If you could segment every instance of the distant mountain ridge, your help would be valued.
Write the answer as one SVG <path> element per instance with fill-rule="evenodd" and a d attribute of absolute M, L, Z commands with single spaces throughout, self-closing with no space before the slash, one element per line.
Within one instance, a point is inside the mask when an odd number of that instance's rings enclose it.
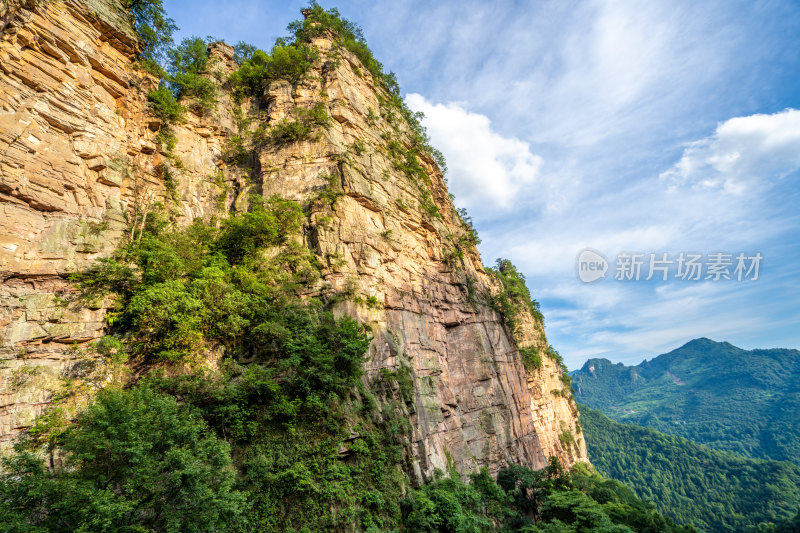
<path fill-rule="evenodd" d="M 581 369 L 572 373 L 576 399 L 587 406 L 600 410 L 613 419 L 622 422 L 637 424 L 680 436 L 718 449 L 732 451 L 749 457 L 791 461 L 800 465 L 800 351 L 791 349 L 744 350 L 729 343 L 700 338 L 691 341 L 677 349 L 634 366 L 629 366 L 604 359 L 589 359 Z"/>
<path fill-rule="evenodd" d="M 683 525 L 692 525 L 707 533 L 723 533 L 745 531 L 762 523 L 779 523 L 794 516 L 800 503 L 800 467 L 791 463 L 747 458 L 714 449 L 647 428 L 615 422 L 596 410 L 580 405 L 580 417 L 591 461 L 600 473 L 633 487 L 639 497 L 654 502 L 658 510 Z M 796 531 L 791 529 L 773 529 L 763 526 L 758 532 Z"/>

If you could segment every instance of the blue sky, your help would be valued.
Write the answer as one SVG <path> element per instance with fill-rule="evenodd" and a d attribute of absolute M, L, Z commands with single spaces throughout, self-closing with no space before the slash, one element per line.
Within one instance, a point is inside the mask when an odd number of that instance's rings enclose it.
<path fill-rule="evenodd" d="M 487 265 L 499 256 L 511 259 L 523 272 L 544 313 L 549 341 L 561 352 L 570 368 L 577 368 L 591 356 L 634 364 L 702 336 L 748 348 L 800 347 L 800 52 L 800 3 L 793 1 L 580 1 L 377 1 L 320 2 L 360 24 L 376 57 L 396 73 L 410 107 L 424 111 L 433 142 L 448 159 L 450 187 L 459 206 L 469 208 L 483 241 L 479 248 Z M 243 40 L 268 49 L 306 2 L 166 0 L 164 4 L 181 29 L 178 36 L 211 35 L 232 43 Z M 669 281 L 616 281 L 614 262 L 620 252 L 667 255 L 674 259 L 681 252 L 763 255 L 757 281 L 684 281 L 670 276 Z M 577 277 L 576 258 L 585 247 L 599 251 L 612 263 L 605 279 L 583 284 Z"/>

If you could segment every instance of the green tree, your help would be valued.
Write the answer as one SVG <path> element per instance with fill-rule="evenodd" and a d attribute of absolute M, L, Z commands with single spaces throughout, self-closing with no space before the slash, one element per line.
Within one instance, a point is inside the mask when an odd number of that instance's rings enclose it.
<path fill-rule="evenodd" d="M 695 525 L 709 532 L 743 531 L 760 523 L 777 522 L 794 514 L 800 501 L 800 468 L 791 463 L 750 459 L 727 452 L 711 449 L 679 437 L 661 433 L 647 428 L 615 422 L 598 411 L 580 405 L 580 416 L 590 459 L 602 474 L 619 480 L 634 488 L 639 497 L 653 500 L 660 511 L 678 521 Z"/>
<path fill-rule="evenodd" d="M 199 37 L 191 37 L 185 39 L 176 47 L 169 50 L 168 54 L 169 60 L 167 82 L 178 98 L 194 98 L 195 107 L 205 111 L 211 108 L 215 101 L 217 91 L 214 82 L 204 74 L 209 63 L 208 46 L 205 40 Z"/>
<path fill-rule="evenodd" d="M 148 95 L 148 103 L 153 114 L 164 122 L 168 124 L 180 122 L 183 117 L 184 109 L 177 101 L 173 92 L 162 84 L 157 90 L 151 91 Z"/>
<path fill-rule="evenodd" d="M 134 21 L 134 27 L 139 35 L 142 43 L 141 59 L 151 66 L 160 70 L 159 66 L 167 57 L 168 52 L 173 43 L 172 35 L 174 31 L 178 29 L 173 20 L 167 16 L 163 6 L 163 0 L 123 0 L 125 7 L 130 11 Z"/>
<path fill-rule="evenodd" d="M 235 476 L 228 444 L 214 436 L 203 421 L 179 405 L 173 397 L 156 393 L 146 388 L 136 388 L 126 391 L 114 388 L 104 390 L 68 431 L 59 437 L 57 446 L 63 453 L 63 465 L 50 472 L 36 452 L 20 449 L 17 455 L 4 459 L 5 472 L 0 479 L 0 530 L 30 531 L 30 525 L 52 532 L 73 531 L 214 531 L 234 523 L 243 510 L 243 496 L 233 489 Z"/>

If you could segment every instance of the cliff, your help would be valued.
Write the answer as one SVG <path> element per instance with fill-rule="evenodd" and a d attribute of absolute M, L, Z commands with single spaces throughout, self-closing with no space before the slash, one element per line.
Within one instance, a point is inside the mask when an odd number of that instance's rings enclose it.
<path fill-rule="evenodd" d="M 548 356 L 542 321 L 528 314 L 517 318 L 521 325 L 513 335 L 504 317 L 490 303 L 502 287 L 484 267 L 449 196 L 442 173 L 429 153 L 421 153 L 420 172 L 409 171 L 405 157 L 415 144 L 411 126 L 391 104 L 391 96 L 354 54 L 338 45 L 334 34 L 323 34 L 311 43 L 321 55 L 301 82 L 272 81 L 262 95 L 234 100 L 227 78 L 237 67 L 231 46 L 212 44 L 206 75 L 218 88 L 214 109 L 188 112 L 184 122 L 173 127 L 177 143 L 171 148 L 157 135 L 162 123 L 148 110 L 147 95 L 158 83 L 136 63 L 137 40 L 126 15 L 110 1 L 52 2 L 10 2 L 0 9 L 0 268 L 0 333 L 2 337 L 0 380 L 0 439 L 7 444 L 68 387 L 83 386 L 86 397 L 108 379 L 107 371 L 92 364 L 91 341 L 103 335 L 109 301 L 82 306 L 67 275 L 85 268 L 133 236 L 144 215 L 157 201 L 167 205 L 179 225 L 246 208 L 251 191 L 301 201 L 308 214 L 303 241 L 324 265 L 321 281 L 307 290 L 348 296 L 332 304 L 335 313 L 352 315 L 370 326 L 373 336 L 366 367 L 367 379 L 385 369 L 410 368 L 414 396 L 404 406 L 413 431 L 409 449 L 416 479 L 425 479 L 451 461 L 461 473 L 486 465 L 492 472 L 511 462 L 541 469 L 551 455 L 568 464 L 588 460 L 570 393 L 563 393 L 562 367 Z M 246 164 L 232 164 L 231 140 L 292 119 L 299 111 L 321 105 L 333 121 L 308 139 L 256 143 L 246 147 Z M 543 355 L 540 367 L 527 371 L 518 347 L 533 347 Z M 319 201 L 323 191 L 332 191 L 328 201 Z"/>

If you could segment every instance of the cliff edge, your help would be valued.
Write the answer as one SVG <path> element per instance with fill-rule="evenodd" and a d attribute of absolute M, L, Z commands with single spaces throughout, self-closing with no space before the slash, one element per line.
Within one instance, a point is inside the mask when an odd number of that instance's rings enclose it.
<path fill-rule="evenodd" d="M 550 354 L 541 319 L 522 309 L 512 328 L 494 303 L 503 286 L 481 263 L 470 228 L 456 212 L 436 159 L 418 143 L 413 124 L 396 104 L 396 97 L 330 31 L 317 36 L 310 45 L 320 53 L 307 74 L 299 81 L 272 80 L 262 93 L 237 97 L 228 77 L 239 68 L 230 45 L 211 44 L 205 76 L 216 86 L 216 100 L 210 110 L 188 106 L 185 121 L 172 127 L 174 143 L 163 142 L 163 121 L 154 116 L 146 98 L 159 81 L 139 67 L 136 57 L 138 43 L 129 18 L 112 0 L 53 1 L 8 3 L 0 9 L 0 299 L 0 441 L 7 445 L 68 388 L 80 383 L 87 397 L 108 378 L 89 369 L 85 348 L 104 334 L 109 303 L 104 300 L 88 307 L 79 303 L 69 274 L 85 268 L 134 235 L 153 204 L 167 204 L 174 221 L 182 225 L 246 209 L 253 191 L 265 198 L 275 195 L 301 202 L 307 214 L 302 240 L 323 265 L 322 276 L 308 291 L 343 296 L 330 305 L 336 314 L 348 314 L 369 325 L 373 335 L 366 366 L 367 379 L 385 370 L 409 369 L 414 389 L 404 408 L 413 430 L 409 447 L 416 479 L 425 480 L 450 463 L 461 473 L 485 465 L 493 472 L 511 462 L 542 469 L 551 455 L 565 463 L 588 462 L 575 407 L 562 367 Z M 236 145 L 240 157 L 231 157 L 234 140 L 257 138 L 266 129 L 289 123 L 310 110 L 322 111 L 332 120 L 313 135 L 301 139 L 268 137 Z M 540 364 L 526 367 L 519 348 L 538 352 Z"/>

